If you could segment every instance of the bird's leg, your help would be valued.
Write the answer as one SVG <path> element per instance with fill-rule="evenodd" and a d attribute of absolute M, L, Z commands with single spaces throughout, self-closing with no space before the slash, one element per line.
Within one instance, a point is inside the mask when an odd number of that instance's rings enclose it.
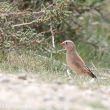
<path fill-rule="evenodd" d="M 74 74 L 74 79 L 77 79 L 78 77 L 77 73 Z"/>
<path fill-rule="evenodd" d="M 79 80 L 81 81 L 83 77 L 81 75 L 77 75 Z"/>
<path fill-rule="evenodd" d="M 67 75 L 69 79 L 73 79 L 71 75 L 70 69 L 69 71 L 67 68 Z"/>

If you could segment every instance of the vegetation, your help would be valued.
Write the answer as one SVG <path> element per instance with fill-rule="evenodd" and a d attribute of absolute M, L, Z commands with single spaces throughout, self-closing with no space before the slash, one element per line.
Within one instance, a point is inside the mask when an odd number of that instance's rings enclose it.
<path fill-rule="evenodd" d="M 35 72 L 39 67 L 37 60 L 40 56 L 42 64 L 46 66 L 46 70 L 50 70 L 50 67 L 54 71 L 61 71 L 61 69 L 65 70 L 65 53 L 62 49 L 59 44 L 66 39 L 70 39 L 74 41 L 77 46 L 78 51 L 85 60 L 89 66 L 108 68 L 110 65 L 109 58 L 110 60 L 110 46 L 109 48 L 110 40 L 110 29 L 109 19 L 110 17 L 108 13 L 110 9 L 108 4 L 110 3 L 109 0 L 71 0 L 41 0 L 43 1 L 37 0 L 7 0 L 0 3 L 0 55 L 1 69 L 10 70 L 8 69 L 17 70 L 22 69 Z M 43 69 L 42 65 L 40 69 Z M 19 61 L 22 60 L 22 62 Z"/>

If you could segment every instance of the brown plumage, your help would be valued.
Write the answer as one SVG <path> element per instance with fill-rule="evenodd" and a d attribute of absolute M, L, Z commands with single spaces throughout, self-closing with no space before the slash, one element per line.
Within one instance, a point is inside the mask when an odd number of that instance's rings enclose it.
<path fill-rule="evenodd" d="M 91 76 L 92 78 L 96 78 L 96 77 L 89 68 L 88 68 L 83 60 L 79 55 L 76 49 L 76 47 L 74 43 L 70 40 L 67 40 L 61 43 L 61 44 L 66 50 L 66 60 L 69 67 L 77 73 L 79 74 L 83 74 Z"/>

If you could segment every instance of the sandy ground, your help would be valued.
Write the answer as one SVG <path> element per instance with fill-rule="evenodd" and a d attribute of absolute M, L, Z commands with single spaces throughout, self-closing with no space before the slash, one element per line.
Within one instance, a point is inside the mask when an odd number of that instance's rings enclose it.
<path fill-rule="evenodd" d="M 79 87 L 72 84 L 66 84 L 58 82 L 46 83 L 37 81 L 36 77 L 34 77 L 34 75 L 31 77 L 27 77 L 27 79 L 23 79 L 25 78 L 20 76 L 19 77 L 18 79 L 18 75 L 10 74 L 5 74 L 1 73 L 0 76 L 0 110 L 110 110 L 110 87 L 101 86 L 96 88 L 84 87 Z"/>

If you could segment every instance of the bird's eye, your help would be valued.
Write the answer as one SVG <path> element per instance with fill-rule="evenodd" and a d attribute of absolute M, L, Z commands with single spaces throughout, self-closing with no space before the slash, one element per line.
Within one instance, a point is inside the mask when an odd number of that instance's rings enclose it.
<path fill-rule="evenodd" d="M 67 42 L 66 43 L 67 45 Z"/>

